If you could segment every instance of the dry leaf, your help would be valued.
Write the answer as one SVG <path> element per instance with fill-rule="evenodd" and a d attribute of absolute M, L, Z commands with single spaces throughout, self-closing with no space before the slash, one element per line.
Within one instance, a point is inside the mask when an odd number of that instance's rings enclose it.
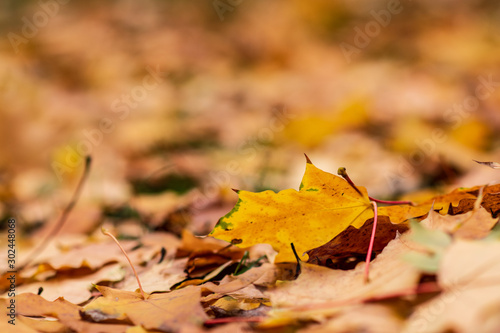
<path fill-rule="evenodd" d="M 37 293 L 39 288 L 43 288 L 42 294 L 43 298 L 52 301 L 62 296 L 68 301 L 75 304 L 79 304 L 88 300 L 91 296 L 91 290 L 94 284 L 102 282 L 120 281 L 124 277 L 125 273 L 120 264 L 113 264 L 104 267 L 90 274 L 67 274 L 69 275 L 60 274 L 54 278 L 49 279 L 45 281 L 35 282 L 18 286 L 16 291 L 19 293 Z"/>
<path fill-rule="evenodd" d="M 299 330 L 298 333 L 322 333 L 339 332 L 344 333 L 353 332 L 376 333 L 397 333 L 401 331 L 403 324 L 403 320 L 390 306 L 379 304 L 364 304 L 345 308 L 334 317 L 330 319 L 326 322 L 321 324 L 312 325 L 308 328 Z"/>
<path fill-rule="evenodd" d="M 447 232 L 454 235 L 454 237 L 465 239 L 480 239 L 486 237 L 499 219 L 490 217 L 492 216 L 482 207 L 478 209 L 470 211 L 464 214 L 454 215 L 442 215 L 433 211 L 430 212 L 428 217 L 420 223 L 431 229 L 435 229 Z"/>
<path fill-rule="evenodd" d="M 314 249 L 307 251 L 309 258 L 308 263 L 316 264 L 332 268 L 349 269 L 355 267 L 358 262 L 365 260 L 369 242 L 371 236 L 373 225 L 373 219 L 371 219 L 358 229 L 350 226 L 326 244 Z M 407 223 L 393 224 L 390 222 L 389 218 L 385 216 L 381 216 L 378 220 L 373 249 L 373 254 L 376 255 L 380 253 L 390 241 L 394 239 L 398 233 L 401 234 L 409 228 Z"/>
<path fill-rule="evenodd" d="M 208 318 L 200 304 L 201 290 L 199 287 L 189 287 L 162 294 L 152 294 L 145 300 L 142 299 L 141 294 L 134 292 L 123 291 L 102 286 L 95 286 L 103 295 L 90 303 L 84 307 L 83 315 L 88 319 L 97 322 L 113 320 L 128 320 L 136 325 L 140 325 L 147 329 L 157 329 L 165 331 L 179 331 L 183 325 L 188 325 L 199 326 Z"/>
<path fill-rule="evenodd" d="M 419 306 L 406 323 L 404 332 L 442 332 L 446 331 L 465 332 L 495 332 L 491 328 L 487 329 L 489 324 L 499 323 L 500 285 L 500 243 L 496 242 L 474 241 L 457 240 L 448 249 L 444 255 L 438 273 L 438 281 L 444 292 L 427 302 Z"/>

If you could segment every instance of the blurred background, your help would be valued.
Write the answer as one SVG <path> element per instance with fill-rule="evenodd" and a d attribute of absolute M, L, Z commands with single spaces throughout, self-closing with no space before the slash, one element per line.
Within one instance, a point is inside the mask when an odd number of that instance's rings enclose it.
<path fill-rule="evenodd" d="M 334 173 L 343 165 L 357 184 L 367 188 L 372 197 L 387 198 L 409 197 L 417 200 L 458 187 L 484 184 L 500 179 L 498 171 L 476 164 L 473 160 L 500 162 L 500 7 L 497 1 L 479 0 L 399 1 L 395 0 L 365 1 L 252 1 L 248 0 L 166 1 L 89 1 L 49 0 L 33 1 L 3 0 L 0 5 L 0 137 L 0 212 L 2 226 L 10 215 L 16 217 L 24 234 L 40 232 L 57 217 L 69 200 L 83 171 L 83 157 L 90 153 L 94 163 L 82 196 L 64 232 L 89 233 L 102 223 L 128 225 L 132 235 L 153 229 L 180 232 L 184 226 L 198 234 L 206 234 L 220 217 L 232 209 L 237 197 L 231 188 L 254 191 L 298 188 L 305 166 L 305 152 L 318 168 Z"/>

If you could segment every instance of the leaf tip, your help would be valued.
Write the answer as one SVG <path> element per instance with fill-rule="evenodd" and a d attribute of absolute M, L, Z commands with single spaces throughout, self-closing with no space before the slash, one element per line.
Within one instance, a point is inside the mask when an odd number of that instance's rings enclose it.
<path fill-rule="evenodd" d="M 304 153 L 304 155 L 306 159 L 306 163 L 308 164 L 312 164 L 312 163 L 308 156 L 306 156 L 308 155 Z"/>
<path fill-rule="evenodd" d="M 231 189 L 231 190 L 238 194 L 240 190 L 232 188 Z"/>

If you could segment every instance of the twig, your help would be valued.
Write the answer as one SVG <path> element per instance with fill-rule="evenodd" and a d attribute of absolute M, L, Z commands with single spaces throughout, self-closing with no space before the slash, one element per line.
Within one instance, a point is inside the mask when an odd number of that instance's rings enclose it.
<path fill-rule="evenodd" d="M 45 238 L 31 253 L 25 260 L 24 264 L 18 268 L 19 271 L 23 269 L 31 262 L 42 252 L 44 251 L 47 246 L 56 234 L 61 230 L 69 215 L 72 210 L 76 204 L 80 196 L 84 184 L 88 177 L 90 170 L 92 160 L 90 156 L 86 156 L 85 161 L 84 171 L 71 200 L 63 211 L 58 221 L 54 227 L 48 235 Z"/>

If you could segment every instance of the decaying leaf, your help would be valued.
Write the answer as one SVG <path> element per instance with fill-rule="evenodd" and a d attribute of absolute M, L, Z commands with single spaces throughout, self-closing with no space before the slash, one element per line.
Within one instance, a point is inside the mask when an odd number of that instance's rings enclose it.
<path fill-rule="evenodd" d="M 374 217 L 372 206 L 365 188 L 358 186 L 359 192 L 342 178 L 318 169 L 308 161 L 299 191 L 289 189 L 278 192 L 268 191 L 257 193 L 245 191 L 238 191 L 239 200 L 231 212 L 221 218 L 210 235 L 213 237 L 231 242 L 239 247 L 246 247 L 260 243 L 269 243 L 279 253 L 276 259 L 279 262 L 295 260 L 290 244 L 294 244 L 299 254 L 323 245 L 339 234 L 349 226 L 359 228 L 369 219 Z M 398 224 L 410 218 L 425 215 L 431 205 L 415 207 L 411 206 L 392 206 L 379 208 L 378 215 L 389 216 L 392 223 Z"/>

